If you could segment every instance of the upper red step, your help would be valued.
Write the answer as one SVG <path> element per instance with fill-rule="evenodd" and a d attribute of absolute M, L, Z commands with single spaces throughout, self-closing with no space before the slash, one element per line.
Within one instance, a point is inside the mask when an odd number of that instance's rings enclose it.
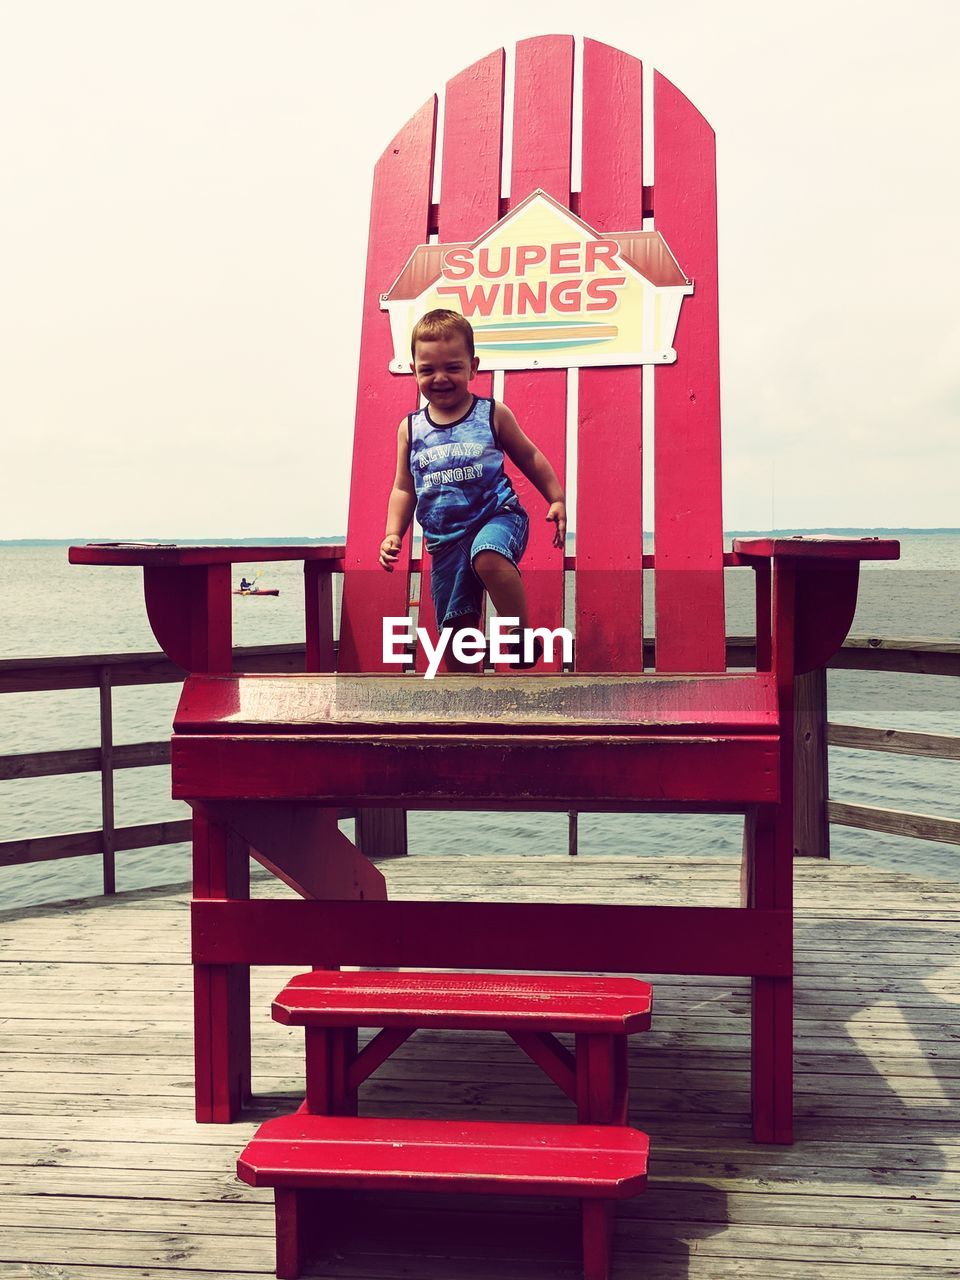
<path fill-rule="evenodd" d="M 273 1003 L 273 1019 L 288 1025 L 388 1027 L 428 1027 L 452 1029 L 522 1029 L 583 1033 L 629 1034 L 650 1027 L 653 988 L 647 983 L 633 977 L 581 977 L 577 976 L 417 972 L 341 972 L 319 971 L 294 976 Z"/>

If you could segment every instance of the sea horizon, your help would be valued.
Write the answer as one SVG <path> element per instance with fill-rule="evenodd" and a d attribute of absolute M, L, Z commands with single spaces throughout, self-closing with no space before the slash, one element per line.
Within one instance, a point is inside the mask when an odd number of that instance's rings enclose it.
<path fill-rule="evenodd" d="M 316 545 L 345 543 L 346 534 L 322 535 L 287 535 L 228 537 L 168 535 L 78 535 L 66 538 L 0 538 L 0 546 L 20 546 L 27 547 L 80 545 L 94 543 L 159 543 L 193 545 L 245 546 Z M 766 536 L 835 534 L 841 536 L 960 534 L 960 526 L 849 526 L 824 525 L 820 526 L 745 527 L 725 529 L 722 536 L 726 538 L 754 535 Z M 653 538 L 654 530 L 643 530 L 643 538 Z M 568 527 L 568 535 L 575 537 L 576 530 Z"/>

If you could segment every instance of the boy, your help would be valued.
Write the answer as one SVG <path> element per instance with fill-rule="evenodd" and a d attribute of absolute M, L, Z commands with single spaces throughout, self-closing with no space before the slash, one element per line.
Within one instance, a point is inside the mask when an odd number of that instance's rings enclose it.
<path fill-rule="evenodd" d="M 484 590 L 488 592 L 499 616 L 518 618 L 521 636 L 529 624 L 525 594 L 517 565 L 527 544 L 529 520 L 503 467 L 505 453 L 549 502 L 546 519 L 555 523 L 553 546 L 565 547 L 566 511 L 563 491 L 550 463 L 522 431 L 510 410 L 502 403 L 474 396 L 468 387 L 478 370 L 472 327 L 464 317 L 450 310 L 433 310 L 420 318 L 411 337 L 412 371 L 427 405 L 403 419 L 399 426 L 396 476 L 388 503 L 386 533 L 380 547 L 380 564 L 391 573 L 400 553 L 402 539 L 416 511 L 432 561 L 431 586 L 438 627 L 478 628 Z M 449 671 L 475 670 L 457 661 L 450 644 L 444 660 Z M 517 666 L 533 665 L 543 653 L 538 636 L 532 663 L 516 662 Z"/>

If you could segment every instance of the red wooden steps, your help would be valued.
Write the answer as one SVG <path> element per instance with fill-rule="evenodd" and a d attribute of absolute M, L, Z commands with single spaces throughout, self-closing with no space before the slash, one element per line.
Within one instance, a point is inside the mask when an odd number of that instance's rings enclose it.
<path fill-rule="evenodd" d="M 273 1019 L 288 1025 L 303 1025 L 306 1030 L 307 1112 L 318 1114 L 356 1114 L 357 1087 L 418 1028 L 505 1031 L 575 1103 L 582 1122 L 624 1124 L 627 1113 L 626 1035 L 650 1027 L 652 990 L 649 984 L 631 977 L 413 972 L 312 972 L 294 977 L 273 1002 Z M 380 1027 L 380 1033 L 357 1053 L 357 1027 Z M 575 1034 L 575 1055 L 557 1041 L 552 1032 Z"/>
<path fill-rule="evenodd" d="M 301 1113 L 265 1122 L 240 1156 L 237 1167 L 238 1177 L 253 1186 L 275 1188 L 277 1224 L 277 1277 L 297 1277 L 305 1261 L 311 1226 L 310 1191 L 339 1188 L 579 1197 L 582 1201 L 584 1280 L 608 1280 L 613 1200 L 629 1197 L 644 1189 L 650 1141 L 646 1135 L 629 1127 L 601 1125 L 553 1125 L 316 1116 Z"/>

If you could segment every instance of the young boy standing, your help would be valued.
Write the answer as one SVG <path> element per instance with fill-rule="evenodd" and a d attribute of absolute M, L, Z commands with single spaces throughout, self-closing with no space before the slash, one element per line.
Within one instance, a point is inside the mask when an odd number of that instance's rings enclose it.
<path fill-rule="evenodd" d="M 434 310 L 419 319 L 411 338 L 412 370 L 427 404 L 401 421 L 398 431 L 397 471 L 388 504 L 385 536 L 380 547 L 380 564 L 391 573 L 399 556 L 402 539 L 416 511 L 432 561 L 431 586 L 438 627 L 478 628 L 484 590 L 488 592 L 499 616 L 518 618 L 521 634 L 528 627 L 527 604 L 518 565 L 527 543 L 529 520 L 504 469 L 504 453 L 535 486 L 549 504 L 546 519 L 555 523 L 554 547 L 565 546 L 566 511 L 563 491 L 551 464 L 522 431 L 512 413 L 503 403 L 475 396 L 468 387 L 478 370 L 472 327 L 464 317 L 453 311 Z M 448 645 L 445 662 L 448 670 L 472 670 L 459 663 Z"/>

